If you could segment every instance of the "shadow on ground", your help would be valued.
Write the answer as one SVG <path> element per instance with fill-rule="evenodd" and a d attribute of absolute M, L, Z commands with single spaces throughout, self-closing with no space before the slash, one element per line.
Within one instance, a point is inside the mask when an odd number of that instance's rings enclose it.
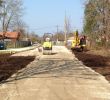
<path fill-rule="evenodd" d="M 77 58 L 85 64 L 83 65 L 85 65 L 91 68 L 97 72 L 101 74 L 106 77 L 106 80 L 107 78 L 110 82 L 110 57 L 105 57 L 100 55 L 96 55 L 89 52 L 90 53 L 86 52 L 75 52 L 74 50 L 74 53 Z"/>
<path fill-rule="evenodd" d="M 97 78 L 98 74 L 95 74 L 92 72 L 81 63 L 79 62 L 81 61 L 75 60 L 69 60 L 53 59 L 45 59 L 43 60 L 39 60 L 39 62 L 37 62 L 29 67 L 26 68 L 21 71 L 19 71 L 15 77 L 11 77 L 9 80 L 5 81 L 5 83 L 9 82 L 13 82 L 15 80 L 19 80 L 29 78 L 50 78 L 54 77 L 58 78 L 65 77 L 69 78 L 70 77 L 74 77 L 93 80 L 97 80 Z"/>
<path fill-rule="evenodd" d="M 7 55 L 2 54 L 4 55 L 0 55 L 0 82 L 1 82 L 6 80 L 15 73 L 19 71 L 17 70 L 20 70 L 25 67 L 36 58 L 33 56 L 24 57 L 22 56 L 10 56 L 10 54 L 5 54 Z"/>
<path fill-rule="evenodd" d="M 50 53 L 43 53 L 43 55 L 56 55 L 58 53 L 52 53 L 54 52 Z"/>

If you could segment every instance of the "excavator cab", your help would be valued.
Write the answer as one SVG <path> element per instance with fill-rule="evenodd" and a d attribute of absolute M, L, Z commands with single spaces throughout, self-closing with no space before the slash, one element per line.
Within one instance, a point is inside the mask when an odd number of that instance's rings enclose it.
<path fill-rule="evenodd" d="M 43 54 L 45 55 L 52 54 L 52 43 L 53 35 L 50 33 L 45 33 L 43 37 Z"/>

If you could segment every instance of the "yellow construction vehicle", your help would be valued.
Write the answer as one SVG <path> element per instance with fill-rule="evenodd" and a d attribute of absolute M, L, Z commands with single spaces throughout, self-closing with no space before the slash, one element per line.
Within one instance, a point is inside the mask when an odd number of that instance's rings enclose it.
<path fill-rule="evenodd" d="M 86 45 L 86 41 L 85 37 L 80 38 L 79 35 L 78 31 L 77 30 L 74 34 L 74 36 L 71 47 L 72 52 L 74 50 L 79 51 L 83 51 Z"/>
<path fill-rule="evenodd" d="M 43 43 L 43 54 L 45 55 L 52 54 L 52 43 L 53 35 L 50 33 L 45 33 L 43 37 L 44 42 Z"/>

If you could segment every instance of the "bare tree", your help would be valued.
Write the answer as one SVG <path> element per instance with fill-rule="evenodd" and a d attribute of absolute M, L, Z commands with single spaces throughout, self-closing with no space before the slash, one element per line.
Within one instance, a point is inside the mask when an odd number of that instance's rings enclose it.
<path fill-rule="evenodd" d="M 71 18 L 67 17 L 66 12 L 65 14 L 64 27 L 65 40 L 66 43 L 67 39 L 67 36 L 70 32 L 71 34 L 71 26 L 70 19 Z"/>
<path fill-rule="evenodd" d="M 20 36 L 20 39 L 23 39 L 30 38 L 29 35 L 30 37 L 29 33 L 30 35 L 29 31 L 29 27 L 23 20 L 17 19 L 16 19 L 15 23 L 14 21 L 11 27 L 12 30 L 15 31 L 19 32 Z"/>
<path fill-rule="evenodd" d="M 22 16 L 22 12 L 23 8 L 22 0 L 3 0 L 3 3 L 1 7 L 0 6 L 0 11 L 2 14 L 1 18 L 0 21 L 1 19 L 1 24 L 2 30 L 4 34 L 3 33 L 3 37 L 8 30 L 11 25 L 11 24 L 15 22 L 16 18 L 20 18 Z"/>

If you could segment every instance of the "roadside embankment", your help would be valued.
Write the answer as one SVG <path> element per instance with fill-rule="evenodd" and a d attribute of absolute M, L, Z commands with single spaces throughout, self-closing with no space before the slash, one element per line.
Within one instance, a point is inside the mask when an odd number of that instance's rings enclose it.
<path fill-rule="evenodd" d="M 97 72 L 103 75 L 103 77 L 104 75 L 106 79 L 110 81 L 110 51 L 106 51 L 100 50 L 99 51 L 95 50 L 89 50 L 91 51 L 81 52 L 74 52 L 77 58 L 81 61 L 87 66 L 91 68 Z"/>

